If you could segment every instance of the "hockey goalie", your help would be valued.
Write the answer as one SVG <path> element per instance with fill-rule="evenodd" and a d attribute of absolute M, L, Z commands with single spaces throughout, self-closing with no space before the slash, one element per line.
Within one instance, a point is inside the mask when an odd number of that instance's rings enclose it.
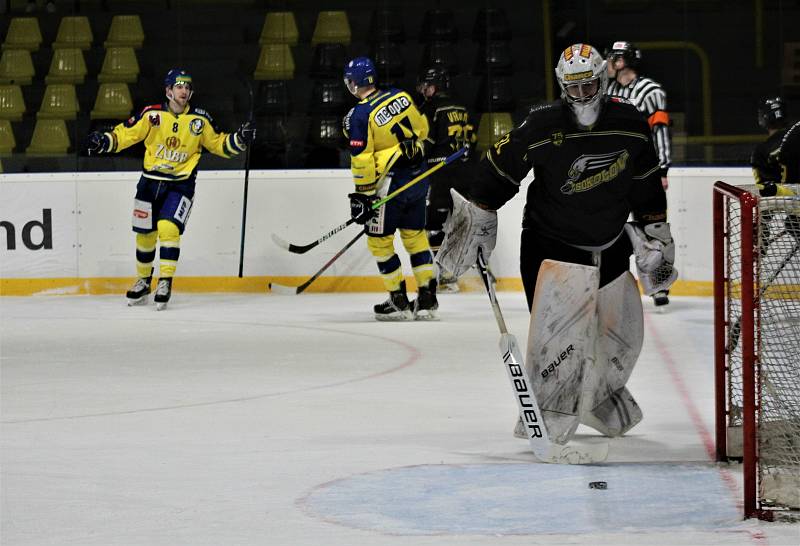
<path fill-rule="evenodd" d="M 497 211 L 519 191 L 522 180 L 532 171 L 534 180 L 528 187 L 522 230 L 520 258 L 521 276 L 531 316 L 525 367 L 551 442 L 566 445 L 581 422 L 612 438 L 626 433 L 643 418 L 640 408 L 626 386 L 642 346 L 643 330 L 641 298 L 636 281 L 628 270 L 634 253 L 639 280 L 646 295 L 668 289 L 676 279 L 674 243 L 666 215 L 666 198 L 659 175 L 658 161 L 646 119 L 628 101 L 606 98 L 606 60 L 589 44 L 574 44 L 561 53 L 556 70 L 562 100 L 533 109 L 525 120 L 493 145 L 472 173 L 467 196 L 453 192 L 454 208 L 445 228 L 446 237 L 437 257 L 439 267 L 457 278 L 473 265 L 479 255 L 488 260 L 497 237 Z M 520 422 L 516 432 L 525 432 Z"/>

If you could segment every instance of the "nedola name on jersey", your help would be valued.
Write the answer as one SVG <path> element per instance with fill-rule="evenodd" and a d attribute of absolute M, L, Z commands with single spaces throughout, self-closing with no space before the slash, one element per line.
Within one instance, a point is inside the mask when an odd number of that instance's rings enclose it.
<path fill-rule="evenodd" d="M 383 126 L 391 122 L 394 117 L 406 111 L 412 104 L 408 98 L 404 96 L 398 96 L 388 104 L 379 109 L 375 114 L 374 119 L 377 126 Z"/>

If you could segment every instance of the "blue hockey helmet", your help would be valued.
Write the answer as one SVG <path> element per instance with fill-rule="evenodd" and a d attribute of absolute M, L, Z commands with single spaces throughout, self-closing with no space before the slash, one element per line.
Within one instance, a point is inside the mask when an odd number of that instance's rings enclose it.
<path fill-rule="evenodd" d="M 164 86 L 170 88 L 177 84 L 182 84 L 186 85 L 190 88 L 192 88 L 192 76 L 186 71 L 182 69 L 174 68 L 169 70 L 164 80 Z"/>
<path fill-rule="evenodd" d="M 355 93 L 358 87 L 372 86 L 376 84 L 376 71 L 373 63 L 371 59 L 367 57 L 357 57 L 348 62 L 345 66 L 343 76 L 346 84 L 351 93 Z"/>

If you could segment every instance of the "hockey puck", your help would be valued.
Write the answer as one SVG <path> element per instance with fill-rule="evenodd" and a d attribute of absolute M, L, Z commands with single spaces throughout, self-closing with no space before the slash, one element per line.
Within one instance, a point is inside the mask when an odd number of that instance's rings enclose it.
<path fill-rule="evenodd" d="M 592 481 L 594 482 L 589 482 L 589 488 L 592 489 L 603 489 L 603 490 L 607 489 L 607 482 L 603 481 Z"/>

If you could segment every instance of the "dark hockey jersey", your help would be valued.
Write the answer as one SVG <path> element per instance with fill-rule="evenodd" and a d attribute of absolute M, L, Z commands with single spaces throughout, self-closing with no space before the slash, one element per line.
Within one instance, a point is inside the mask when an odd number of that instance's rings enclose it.
<path fill-rule="evenodd" d="M 795 184 L 800 183 L 800 122 L 796 122 L 792 127 L 788 129 L 781 142 L 777 153 L 777 157 L 781 172 L 780 183 L 790 183 Z"/>
<path fill-rule="evenodd" d="M 446 94 L 440 93 L 425 101 L 420 109 L 427 118 L 430 126 L 425 148 L 426 160 L 430 166 L 440 162 L 456 151 L 467 145 L 474 146 L 476 138 L 469 113 L 465 107 Z"/>
<path fill-rule="evenodd" d="M 532 169 L 534 178 L 528 189 L 523 225 L 545 235 L 575 246 L 595 248 L 607 245 L 618 237 L 632 211 L 636 220 L 646 223 L 666 221 L 666 197 L 660 181 L 658 161 L 646 119 L 633 105 L 621 99 L 610 99 L 592 130 L 582 130 L 575 124 L 568 108 L 560 101 L 534 109 L 523 123 L 495 143 L 481 162 L 470 188 L 470 198 L 491 208 L 499 208 L 519 191 L 520 183 Z"/>
<path fill-rule="evenodd" d="M 781 170 L 777 156 L 780 145 L 786 133 L 786 129 L 775 132 L 771 135 L 763 142 L 758 144 L 754 149 L 751 155 L 750 163 L 753 171 L 753 175 L 757 185 L 762 189 L 765 183 L 774 183 L 776 184 L 781 182 Z"/>

